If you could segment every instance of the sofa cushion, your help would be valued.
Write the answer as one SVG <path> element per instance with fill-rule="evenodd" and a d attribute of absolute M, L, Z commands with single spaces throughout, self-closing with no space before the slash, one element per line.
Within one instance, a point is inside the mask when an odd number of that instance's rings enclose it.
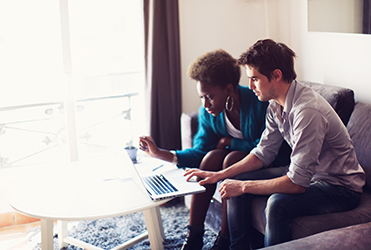
<path fill-rule="evenodd" d="M 357 157 L 360 164 L 366 172 L 366 188 L 371 189 L 371 132 L 370 128 L 371 120 L 371 103 L 357 102 L 354 110 L 352 114 L 348 123 L 347 128 L 352 139 L 354 147 L 356 151 Z"/>
<path fill-rule="evenodd" d="M 345 125 L 347 125 L 349 119 L 354 108 L 355 101 L 354 100 L 354 94 L 353 90 L 345 88 L 334 86 L 327 85 L 316 83 L 304 81 L 299 81 L 303 84 L 310 87 L 326 99 L 329 103 L 334 109 L 337 113 Z"/>

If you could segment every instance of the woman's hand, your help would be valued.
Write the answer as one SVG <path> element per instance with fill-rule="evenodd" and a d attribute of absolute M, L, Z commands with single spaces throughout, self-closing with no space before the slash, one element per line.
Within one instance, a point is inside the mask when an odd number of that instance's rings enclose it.
<path fill-rule="evenodd" d="M 140 149 L 148 154 L 152 157 L 160 159 L 165 161 L 172 162 L 173 162 L 173 154 L 168 150 L 158 148 L 154 140 L 149 136 L 143 136 L 139 138 L 139 147 Z"/>
<path fill-rule="evenodd" d="M 224 149 L 228 147 L 231 147 L 232 142 L 232 138 L 230 137 L 222 137 L 219 141 L 216 147 L 216 149 Z"/>
<path fill-rule="evenodd" d="M 151 156 L 156 158 L 160 150 L 157 146 L 154 140 L 149 136 L 143 136 L 139 138 L 139 148 L 143 151 L 147 153 Z"/>
<path fill-rule="evenodd" d="M 222 199 L 228 199 L 231 197 L 235 197 L 244 194 L 243 189 L 244 191 L 244 187 L 245 181 L 241 181 L 237 180 L 225 179 L 221 184 L 219 188 L 219 190 Z"/>
<path fill-rule="evenodd" d="M 187 181 L 188 181 L 194 176 L 198 177 L 197 178 L 197 180 L 201 180 L 199 182 L 200 185 L 212 184 L 217 182 L 221 180 L 220 172 L 204 171 L 205 170 L 195 169 L 187 169 L 185 174 L 184 175 L 184 176 L 188 176 Z"/>

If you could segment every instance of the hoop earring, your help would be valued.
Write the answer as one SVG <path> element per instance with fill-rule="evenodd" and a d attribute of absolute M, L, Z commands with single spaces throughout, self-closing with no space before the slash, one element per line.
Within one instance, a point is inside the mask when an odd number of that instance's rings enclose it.
<path fill-rule="evenodd" d="M 230 112 L 233 110 L 234 105 L 234 101 L 233 97 L 229 96 L 228 95 L 225 105 L 225 109 Z M 232 107 L 229 107 L 230 106 Z"/>

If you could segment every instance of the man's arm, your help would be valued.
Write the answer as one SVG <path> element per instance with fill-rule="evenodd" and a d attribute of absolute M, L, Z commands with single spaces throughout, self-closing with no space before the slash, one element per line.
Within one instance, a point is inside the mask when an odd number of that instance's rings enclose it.
<path fill-rule="evenodd" d="M 218 182 L 218 181 L 233 177 L 241 173 L 257 170 L 263 167 L 263 163 L 256 156 L 252 154 L 248 154 L 247 156 L 240 161 L 234 164 L 228 168 L 217 172 L 198 170 L 200 169 L 191 169 L 186 171 L 185 176 L 189 175 L 188 176 L 187 180 L 191 179 L 194 176 L 198 177 L 202 179 L 199 183 L 201 185 L 210 184 Z"/>
<path fill-rule="evenodd" d="M 287 193 L 291 194 L 302 193 L 307 189 L 304 187 L 293 183 L 287 175 L 284 176 L 267 180 L 242 181 L 234 180 L 229 179 L 224 181 L 220 186 L 219 191 L 223 199 L 228 199 L 231 197 L 239 196 L 245 193 L 255 194 L 260 195 L 270 195 L 274 193 Z"/>

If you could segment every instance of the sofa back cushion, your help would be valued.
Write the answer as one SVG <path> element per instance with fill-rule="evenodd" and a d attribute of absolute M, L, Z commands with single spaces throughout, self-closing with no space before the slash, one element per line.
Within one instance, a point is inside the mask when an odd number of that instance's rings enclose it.
<path fill-rule="evenodd" d="M 181 135 L 182 149 L 192 148 L 193 144 L 193 138 L 197 132 L 198 130 L 198 112 L 190 112 L 188 113 L 182 113 L 181 118 Z"/>
<path fill-rule="evenodd" d="M 353 90 L 345 88 L 316 83 L 303 81 L 299 81 L 302 83 L 310 87 L 315 91 L 325 98 L 334 109 L 337 113 L 346 126 L 348 122 L 355 105 L 354 94 Z"/>
<path fill-rule="evenodd" d="M 371 103 L 357 102 L 348 123 L 347 128 L 352 139 L 354 145 L 358 160 L 360 164 L 366 172 L 366 187 L 371 189 L 371 131 L 370 127 L 371 121 Z"/>

